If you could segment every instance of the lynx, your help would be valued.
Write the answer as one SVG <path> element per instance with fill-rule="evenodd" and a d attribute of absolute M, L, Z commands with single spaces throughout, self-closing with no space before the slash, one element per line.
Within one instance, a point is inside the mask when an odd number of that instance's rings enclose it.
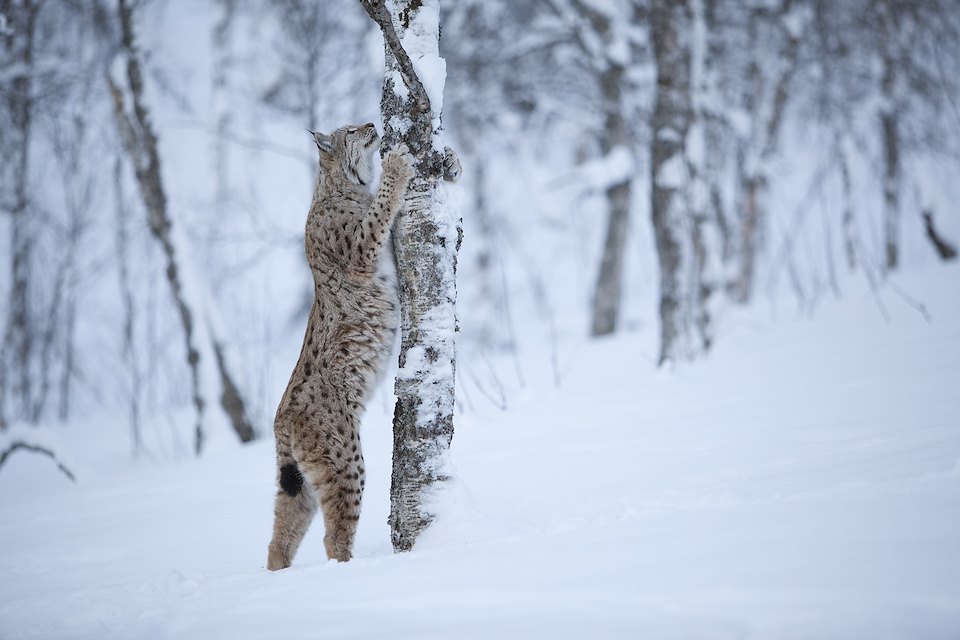
<path fill-rule="evenodd" d="M 369 393 L 376 382 L 392 346 L 396 329 L 395 294 L 380 264 L 395 215 L 401 207 L 412 173 L 412 158 L 403 144 L 385 155 L 378 193 L 373 197 L 367 187 L 373 177 L 373 161 L 380 139 L 373 124 L 341 127 L 329 135 L 312 132 L 319 152 L 320 167 L 305 231 L 305 251 L 314 277 L 314 296 L 301 353 L 278 408 L 274 424 L 279 487 L 276 498 L 273 536 L 269 546 L 267 568 L 274 571 L 289 566 L 319 506 L 325 523 L 324 544 L 328 559 L 350 560 L 365 481 L 365 471 L 359 436 L 360 419 Z M 459 161 L 449 148 L 444 159 L 444 178 L 454 181 L 460 174 Z"/>

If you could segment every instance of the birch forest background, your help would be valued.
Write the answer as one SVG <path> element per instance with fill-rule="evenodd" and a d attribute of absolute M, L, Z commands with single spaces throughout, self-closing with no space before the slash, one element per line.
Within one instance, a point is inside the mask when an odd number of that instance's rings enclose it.
<path fill-rule="evenodd" d="M 384 46 L 379 30 L 356 0 L 43 0 L 0 0 L 0 574 L 0 636 L 7 637 L 279 637 L 383 637 L 384 628 L 418 637 L 491 637 L 531 628 L 526 637 L 639 637 L 947 637 L 960 630 L 960 525 L 955 521 L 960 463 L 960 270 L 960 4 L 955 0 L 461 0 L 441 2 L 444 140 L 460 155 L 463 239 L 457 269 L 455 480 L 417 554 L 391 561 L 386 521 L 395 365 L 371 401 L 362 436 L 370 475 L 355 561 L 343 568 L 324 563 L 318 524 L 295 567 L 263 585 L 273 488 L 272 419 L 303 339 L 314 284 L 304 258 L 303 229 L 318 165 L 310 130 L 329 132 L 346 123 L 381 122 Z M 325 614 L 305 603 L 280 622 L 280 608 L 311 595 L 326 598 Z"/>

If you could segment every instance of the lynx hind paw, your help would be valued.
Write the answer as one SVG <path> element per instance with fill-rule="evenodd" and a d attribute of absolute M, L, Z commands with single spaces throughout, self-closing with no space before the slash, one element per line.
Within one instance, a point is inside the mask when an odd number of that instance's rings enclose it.
<path fill-rule="evenodd" d="M 448 146 L 444 149 L 443 172 L 443 176 L 446 181 L 453 182 L 457 182 L 461 176 L 462 170 L 461 164 L 458 156 L 454 150 Z"/>

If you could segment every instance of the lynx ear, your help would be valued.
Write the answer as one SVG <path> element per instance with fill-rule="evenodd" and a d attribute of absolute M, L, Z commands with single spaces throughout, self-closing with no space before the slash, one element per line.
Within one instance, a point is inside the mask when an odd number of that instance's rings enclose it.
<path fill-rule="evenodd" d="M 308 130 L 313 136 L 319 150 L 325 153 L 331 153 L 333 150 L 333 139 L 332 137 L 320 132 L 314 132 L 308 129 Z"/>

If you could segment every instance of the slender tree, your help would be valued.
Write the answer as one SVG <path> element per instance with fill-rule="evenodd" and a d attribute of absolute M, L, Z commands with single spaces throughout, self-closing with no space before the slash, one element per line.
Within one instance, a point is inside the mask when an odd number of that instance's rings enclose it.
<path fill-rule="evenodd" d="M 439 56 L 439 0 L 359 0 L 366 11 L 381 29 L 385 43 L 386 65 L 381 107 L 384 124 L 384 150 L 405 143 L 416 160 L 415 173 L 408 190 L 404 209 L 398 217 L 393 231 L 401 308 L 401 352 L 395 392 L 398 397 L 394 415 L 394 445 L 390 520 L 394 550 L 403 551 L 411 549 L 419 535 L 435 516 L 427 501 L 438 484 L 448 479 L 446 459 L 453 432 L 456 312 L 456 261 L 461 239 L 460 224 L 449 207 L 443 185 L 445 152 L 440 121 L 443 84 L 443 60 Z"/>
<path fill-rule="evenodd" d="M 630 115 L 630 95 L 633 88 L 629 73 L 635 61 L 635 44 L 631 33 L 640 22 L 641 3 L 627 0 L 617 0 L 607 3 L 597 3 L 581 0 L 541 0 L 542 5 L 556 21 L 560 44 L 572 46 L 578 63 L 595 92 L 595 102 L 601 114 L 596 136 L 598 149 L 604 158 L 632 158 L 635 138 Z M 602 250 L 591 302 L 591 336 L 611 335 L 617 329 L 622 301 L 624 256 L 632 201 L 632 165 L 616 171 L 603 188 L 606 204 L 606 226 Z"/>
<path fill-rule="evenodd" d="M 221 409 L 241 441 L 246 442 L 257 437 L 248 417 L 244 401 L 227 363 L 224 343 L 198 289 L 199 283 L 195 274 L 190 274 L 182 235 L 175 233 L 173 221 L 168 212 L 167 199 L 162 180 L 158 143 L 143 96 L 143 76 L 140 54 L 135 42 L 133 7 L 125 0 L 118 0 L 122 54 L 125 59 L 125 89 L 108 74 L 107 78 L 113 100 L 115 118 L 122 142 L 133 166 L 141 196 L 147 213 L 150 231 L 161 247 L 166 261 L 166 276 L 183 332 L 191 377 L 192 399 L 197 415 L 195 429 L 195 450 L 198 455 L 202 452 L 206 436 L 205 415 L 208 403 L 216 403 L 218 391 Z M 212 387 L 217 381 L 219 389 Z"/>
<path fill-rule="evenodd" d="M 651 123 L 651 211 L 660 271 L 660 310 L 661 332 L 659 363 L 690 358 L 705 350 L 710 344 L 709 318 L 706 308 L 709 289 L 709 264 L 716 242 L 711 240 L 706 221 L 707 187 L 703 178 L 704 165 L 702 158 L 704 131 L 700 118 L 704 108 L 699 105 L 703 71 L 703 38 L 695 36 L 694 25 L 704 20 L 703 8 L 698 0 L 654 0 L 651 9 L 651 27 L 657 76 L 655 103 Z"/>
<path fill-rule="evenodd" d="M 21 3 L 4 3 L 0 6 L 10 22 L 10 35 L 3 40 L 4 54 L 18 70 L 3 97 L 6 126 L 0 134 L 0 149 L 4 157 L 0 174 L 3 178 L 4 193 L 0 205 L 10 217 L 10 259 L 11 287 L 4 314 L 6 322 L 0 346 L 0 427 L 19 419 L 28 419 L 36 396 L 32 367 L 38 343 L 31 300 L 34 286 L 32 268 L 36 229 L 30 211 L 29 174 L 31 141 L 34 115 L 34 86 L 33 69 L 35 54 L 37 24 L 41 3 L 30 1 Z"/>
<path fill-rule="evenodd" d="M 881 50 L 882 69 L 881 78 L 881 100 L 879 115 L 883 153 L 882 188 L 883 193 L 884 265 L 887 270 L 895 270 L 899 263 L 901 204 L 901 188 L 902 178 L 900 106 L 898 101 L 901 82 L 897 36 L 897 20 L 905 17 L 897 15 L 895 3 L 882 0 L 876 4 L 883 43 Z"/>
<path fill-rule="evenodd" d="M 752 299 L 756 277 L 757 264 L 769 221 L 770 164 L 778 152 L 794 77 L 798 68 L 798 58 L 809 16 L 807 0 L 780 0 L 771 8 L 766 2 L 757 2 L 748 7 L 747 37 L 750 44 L 746 71 L 747 81 L 743 88 L 743 108 L 750 115 L 748 134 L 740 139 L 739 177 L 739 263 L 732 287 L 733 298 L 744 305 Z"/>

